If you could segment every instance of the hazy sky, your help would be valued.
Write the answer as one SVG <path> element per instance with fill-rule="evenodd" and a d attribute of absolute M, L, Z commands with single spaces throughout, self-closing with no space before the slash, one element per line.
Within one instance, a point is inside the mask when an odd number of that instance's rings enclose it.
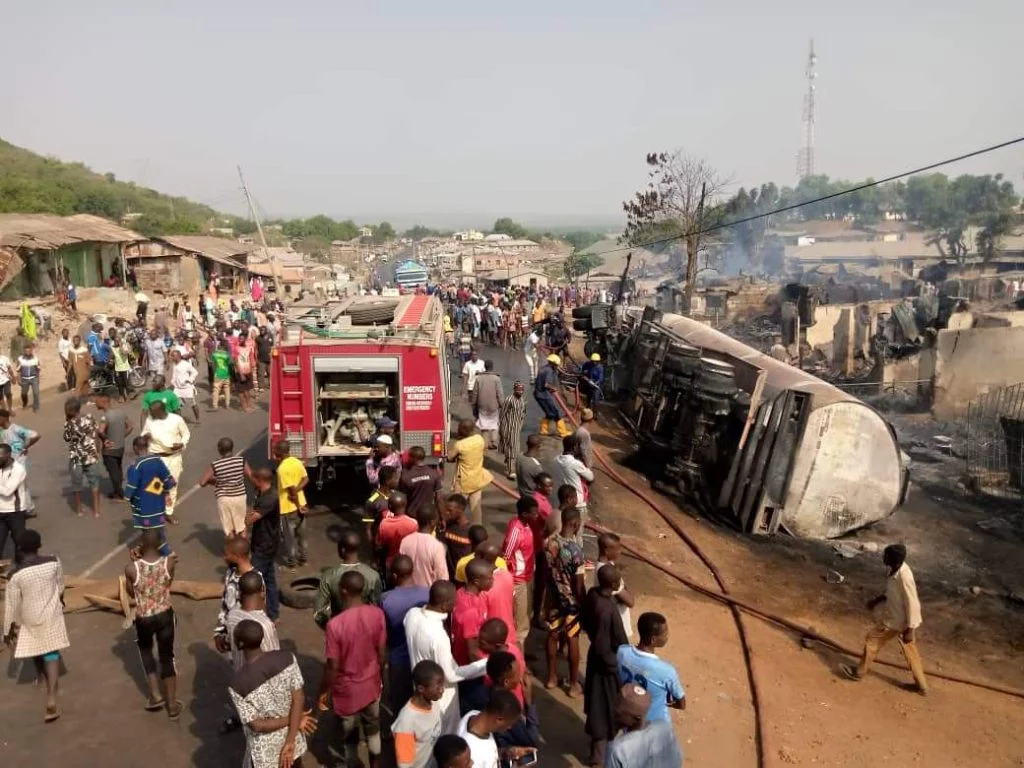
<path fill-rule="evenodd" d="M 1020 37 L 1024 24 L 1024 3 L 1013 0 L 837 3 L 805 0 L 717 3 L 573 0 L 503 2 L 438 0 L 327 1 L 6 0 L 0 13 L 0 136 L 18 145 L 242 213 L 235 166 L 240 163 L 262 208 L 270 214 L 389 218 L 398 223 L 485 224 L 500 214 L 531 221 L 619 219 L 620 203 L 645 182 L 645 153 L 678 147 L 706 159 L 737 184 L 795 181 L 808 41 L 813 35 L 819 58 L 817 170 L 841 177 L 881 176 L 1024 134 Z M 947 172 L 1002 171 L 1024 188 L 1024 148 L 1013 148 Z"/>

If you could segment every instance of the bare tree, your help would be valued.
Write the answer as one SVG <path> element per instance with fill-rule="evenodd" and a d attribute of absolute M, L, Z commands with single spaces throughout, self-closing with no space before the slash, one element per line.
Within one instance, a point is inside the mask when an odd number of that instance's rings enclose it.
<path fill-rule="evenodd" d="M 718 220 L 721 214 L 721 206 L 717 203 L 726 182 L 704 160 L 692 157 L 679 150 L 671 153 L 653 153 L 646 156 L 650 180 L 644 189 L 622 204 L 627 217 L 624 239 L 628 244 L 638 246 L 651 241 L 676 237 L 684 240 L 686 253 L 685 274 L 685 297 L 687 312 L 691 306 L 698 265 L 697 252 L 702 243 L 701 229 Z M 676 274 L 684 274 L 681 250 L 672 250 L 668 267 Z"/>

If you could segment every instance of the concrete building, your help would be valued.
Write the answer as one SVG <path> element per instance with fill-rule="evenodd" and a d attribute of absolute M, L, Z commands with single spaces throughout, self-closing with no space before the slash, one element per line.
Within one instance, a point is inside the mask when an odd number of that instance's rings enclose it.
<path fill-rule="evenodd" d="M 549 282 L 547 274 L 541 271 L 533 269 L 512 270 L 506 269 L 495 269 L 486 271 L 478 271 L 476 275 L 479 282 L 500 285 L 508 285 L 527 288 L 534 287 L 547 287 Z"/>
<path fill-rule="evenodd" d="M 112 274 L 122 277 L 126 247 L 147 240 L 144 236 L 101 217 L 84 214 L 64 217 L 42 214 L 0 214 L 0 245 L 7 253 L 1 264 L 3 270 L 0 276 L 0 298 L 9 299 L 52 294 L 56 286 L 69 281 L 78 287 L 94 287 L 102 285 Z"/>
<path fill-rule="evenodd" d="M 491 252 L 475 253 L 473 257 L 475 271 L 482 271 L 500 269 L 514 270 L 520 267 L 521 261 L 520 256 Z"/>
<path fill-rule="evenodd" d="M 539 251 L 540 247 L 538 243 L 534 241 L 526 239 L 508 239 L 498 243 L 501 249 L 507 252 L 520 253 L 530 253 Z"/>

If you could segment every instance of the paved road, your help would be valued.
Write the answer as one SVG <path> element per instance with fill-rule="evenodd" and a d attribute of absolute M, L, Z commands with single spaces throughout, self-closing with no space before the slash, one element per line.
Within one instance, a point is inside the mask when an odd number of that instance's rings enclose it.
<path fill-rule="evenodd" d="M 195 602 L 175 597 L 177 666 L 186 713 L 178 723 L 142 710 L 144 685 L 132 629 L 122 629 L 119 616 L 103 612 L 70 615 L 67 622 L 72 646 L 65 652 L 61 702 L 63 717 L 55 724 L 43 725 L 43 692 L 32 685 L 30 669 L 5 656 L 6 679 L 0 685 L 0 763 L 8 765 L 118 766 L 148 768 L 157 754 L 162 765 L 218 768 L 241 764 L 243 746 L 240 734 L 218 736 L 218 727 L 225 714 L 229 666 L 210 646 L 219 601 Z M 128 560 L 123 544 L 132 534 L 126 505 L 106 503 L 100 520 L 76 517 L 67 497 L 68 479 L 63 433 L 63 395 L 48 396 L 40 414 L 17 414 L 16 421 L 42 433 L 43 438 L 32 452 L 28 480 L 38 503 L 39 517 L 30 524 L 42 533 L 45 551 L 60 555 L 67 574 L 115 577 Z M 168 530 L 173 546 L 180 555 L 179 576 L 203 581 L 219 580 L 224 570 L 220 555 L 222 539 L 211 490 L 193 489 L 204 467 L 214 458 L 217 439 L 229 435 L 255 466 L 266 462 L 265 409 L 247 417 L 236 411 L 204 412 L 186 454 L 178 516 L 183 524 Z M 284 609 L 278 629 L 285 645 L 296 651 L 311 695 L 322 674 L 322 635 L 307 613 Z M 554 753 L 581 752 L 584 748 L 578 714 L 541 690 L 536 694 L 546 732 L 571 734 L 560 738 L 560 749 L 549 750 L 543 765 L 578 765 Z M 311 562 L 319 566 L 336 561 L 330 530 L 345 521 L 343 511 L 310 518 Z M 328 719 L 312 742 L 313 765 L 340 765 L 335 724 Z M 483 357 L 493 357 L 509 392 L 515 378 L 527 378 L 526 364 L 519 352 L 485 349 Z M 498 537 L 513 512 L 511 501 L 496 491 L 485 494 L 485 520 Z M 353 498 L 334 488 L 311 500 L 338 508 Z M 541 414 L 530 399 L 526 432 L 535 430 Z M 501 476 L 500 457 L 490 457 L 491 469 Z M 131 403 L 128 413 L 137 426 L 138 403 Z M 465 415 L 469 405 L 456 401 L 456 415 Z"/>
<path fill-rule="evenodd" d="M 29 486 L 36 501 L 38 517 L 29 524 L 41 533 L 46 549 L 59 554 L 67 574 L 85 574 L 98 578 L 115 575 L 122 567 L 116 557 L 104 563 L 105 556 L 131 536 L 130 518 L 125 504 L 102 499 L 101 518 L 75 516 L 69 490 L 66 447 L 62 439 L 64 395 L 56 394 L 45 400 L 40 413 L 17 412 L 14 421 L 39 432 L 43 437 L 30 453 Z M 208 490 L 192 490 L 203 470 L 216 455 L 216 441 L 223 436 L 233 437 L 237 450 L 244 450 L 253 463 L 266 463 L 265 410 L 246 418 L 236 411 L 208 411 L 203 409 L 200 426 L 191 425 L 192 439 L 185 456 L 185 469 L 181 481 L 179 517 L 183 524 L 169 530 L 173 545 L 182 555 L 183 578 L 198 578 L 204 574 L 192 568 L 201 559 L 193 556 L 210 546 L 219 547 L 218 538 L 222 536 L 214 514 L 211 518 L 212 492 Z M 131 420 L 135 434 L 139 431 L 140 405 L 136 400 L 122 407 Z M 104 493 L 111 489 L 105 483 Z"/>

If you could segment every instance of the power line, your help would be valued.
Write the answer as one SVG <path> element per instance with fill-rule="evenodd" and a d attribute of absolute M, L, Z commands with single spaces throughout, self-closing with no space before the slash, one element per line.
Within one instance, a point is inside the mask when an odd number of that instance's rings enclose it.
<path fill-rule="evenodd" d="M 602 251 L 601 255 L 664 244 L 683 239 L 693 235 L 702 235 L 798 209 L 810 205 L 826 201 L 925 172 L 1024 142 L 1024 135 L 1017 138 L 913 169 L 816 198 L 780 207 L 773 210 L 675 235 L 634 245 Z"/>

